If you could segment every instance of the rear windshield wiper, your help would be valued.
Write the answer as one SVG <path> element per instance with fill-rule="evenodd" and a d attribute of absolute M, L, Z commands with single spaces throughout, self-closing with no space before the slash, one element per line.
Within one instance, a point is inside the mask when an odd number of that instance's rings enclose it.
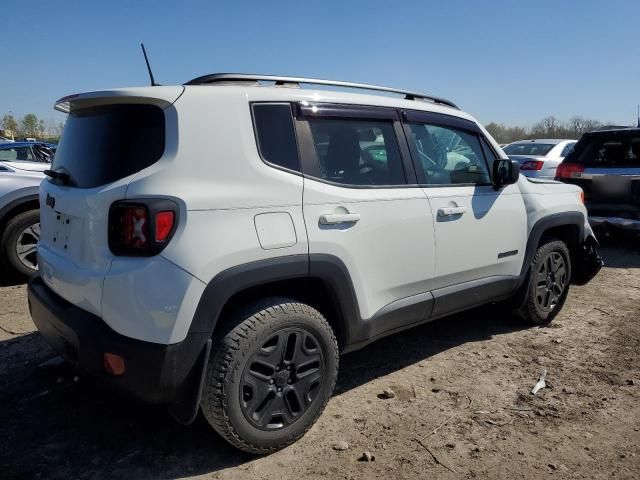
<path fill-rule="evenodd" d="M 70 186 L 74 186 L 74 183 L 70 175 L 64 172 L 60 171 L 55 171 L 48 169 L 43 171 L 43 173 L 48 176 L 58 181 L 64 185 Z"/>

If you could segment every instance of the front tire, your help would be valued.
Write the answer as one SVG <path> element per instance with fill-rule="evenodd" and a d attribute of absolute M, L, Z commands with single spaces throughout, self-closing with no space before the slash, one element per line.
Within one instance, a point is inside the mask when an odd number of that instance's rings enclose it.
<path fill-rule="evenodd" d="M 234 327 L 220 338 L 214 341 L 213 354 L 209 362 L 201 403 L 203 413 L 209 424 L 226 440 L 239 449 L 250 453 L 265 454 L 284 448 L 302 437 L 322 413 L 333 391 L 337 376 L 339 355 L 337 342 L 331 327 L 320 313 L 308 305 L 281 298 L 271 298 L 257 304 L 246 313 L 237 315 L 233 321 Z"/>
<path fill-rule="evenodd" d="M 532 263 L 524 301 L 522 305 L 516 310 L 516 314 L 526 323 L 534 325 L 544 325 L 549 323 L 555 318 L 562 308 L 568 295 L 571 278 L 571 258 L 566 244 L 559 240 L 551 240 L 538 247 Z"/>
<path fill-rule="evenodd" d="M 4 256 L 9 266 L 17 273 L 22 276 L 27 277 L 37 271 L 37 245 L 40 235 L 40 221 L 39 210 L 30 210 L 19 214 L 9 220 L 0 240 L 0 247 L 2 248 Z"/>

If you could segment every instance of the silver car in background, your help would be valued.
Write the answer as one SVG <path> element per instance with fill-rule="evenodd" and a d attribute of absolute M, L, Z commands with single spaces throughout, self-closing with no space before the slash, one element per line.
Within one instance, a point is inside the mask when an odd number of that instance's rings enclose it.
<path fill-rule="evenodd" d="M 40 235 L 39 207 L 38 194 L 39 185 L 44 177 L 43 170 L 50 168 L 51 164 L 31 161 L 0 161 L 0 271 L 3 277 L 8 271 L 24 276 L 32 274 L 37 268 L 37 245 Z"/>
<path fill-rule="evenodd" d="M 503 147 L 504 152 L 508 155 L 510 159 L 515 161 L 519 164 L 521 173 L 526 176 L 537 178 L 554 179 L 556 174 L 556 170 L 558 166 L 562 161 L 571 151 L 577 142 L 576 140 L 560 139 L 535 139 L 533 140 L 527 140 L 517 141 Z"/>

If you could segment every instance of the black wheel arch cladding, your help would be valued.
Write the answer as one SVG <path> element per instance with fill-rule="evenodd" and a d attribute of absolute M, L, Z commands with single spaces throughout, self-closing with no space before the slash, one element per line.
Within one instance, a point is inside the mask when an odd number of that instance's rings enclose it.
<path fill-rule="evenodd" d="M 320 280 L 332 297 L 328 301 L 337 304 L 336 313 L 339 318 L 330 319 L 335 328 L 339 328 L 343 346 L 364 342 L 370 327 L 363 319 L 360 312 L 353 283 L 347 267 L 338 257 L 327 254 L 298 254 L 264 259 L 232 267 L 221 272 L 209 282 L 199 302 L 189 332 L 207 333 L 210 338 L 218 324 L 227 302 L 236 295 L 249 289 L 282 281 L 311 279 Z M 528 237 L 522 269 L 517 281 L 516 290 L 523 285 L 528 277 L 530 266 L 541 239 L 551 229 L 570 226 L 575 229 L 579 244 L 584 240 L 584 215 L 578 211 L 569 211 L 546 216 L 535 223 Z"/>
<path fill-rule="evenodd" d="M 522 267 L 518 287 L 522 286 L 528 277 L 530 267 L 541 240 L 545 234 L 555 228 L 568 226 L 576 229 L 577 233 L 576 242 L 581 243 L 584 239 L 584 232 L 585 218 L 582 212 L 574 211 L 569 211 L 554 214 L 544 217 L 537 221 L 532 228 L 529 234 Z"/>

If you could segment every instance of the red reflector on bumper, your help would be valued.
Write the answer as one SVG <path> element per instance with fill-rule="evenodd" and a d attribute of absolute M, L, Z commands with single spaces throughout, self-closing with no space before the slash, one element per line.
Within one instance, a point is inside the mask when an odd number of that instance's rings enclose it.
<path fill-rule="evenodd" d="M 107 372 L 113 375 L 119 376 L 124 374 L 126 369 L 124 360 L 121 356 L 111 353 L 104 353 L 103 359 L 104 361 L 104 367 Z"/>

